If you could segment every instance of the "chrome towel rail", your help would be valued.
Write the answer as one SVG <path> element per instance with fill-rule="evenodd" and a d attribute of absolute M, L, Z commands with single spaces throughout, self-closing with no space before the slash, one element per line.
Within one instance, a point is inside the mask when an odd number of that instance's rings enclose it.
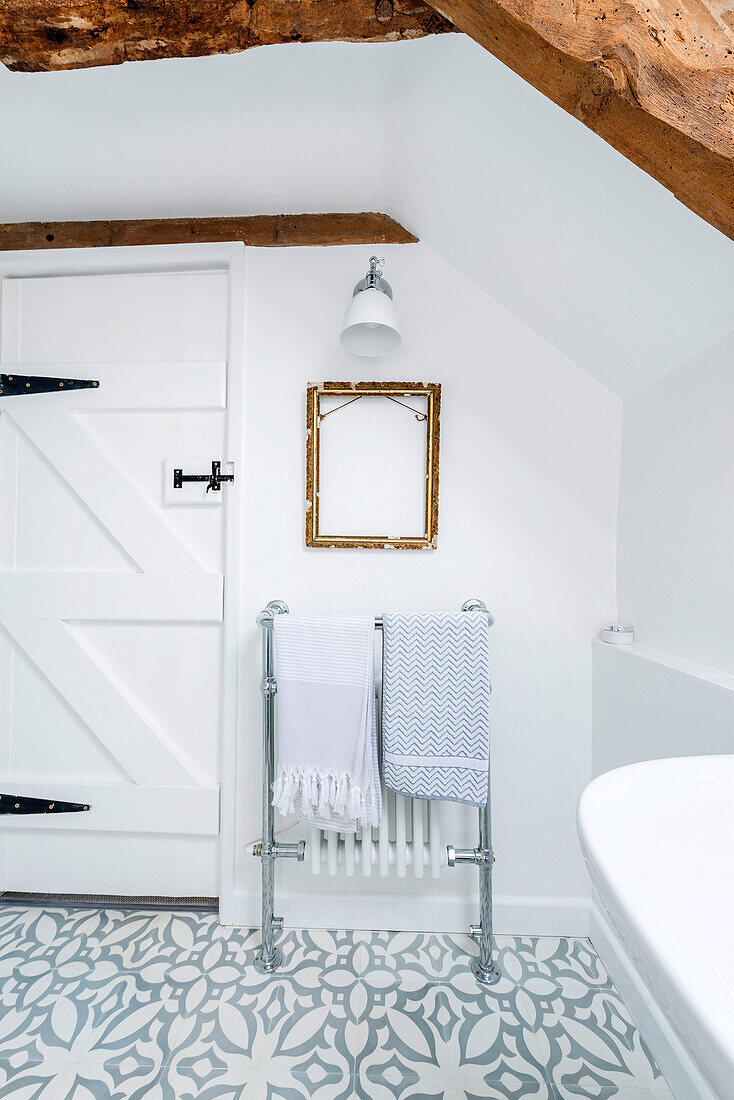
<path fill-rule="evenodd" d="M 304 840 L 288 844 L 275 841 L 272 789 L 274 778 L 275 736 L 275 696 L 277 692 L 277 681 L 275 675 L 273 625 L 277 616 L 289 612 L 288 604 L 275 599 L 257 615 L 256 622 L 262 629 L 262 679 L 261 683 L 263 728 L 262 841 L 253 848 L 253 854 L 261 859 L 261 900 L 262 932 L 261 947 L 254 963 L 261 973 L 269 973 L 277 969 L 282 960 L 274 938 L 283 929 L 283 917 L 274 917 L 274 879 L 275 861 L 284 857 L 304 861 L 306 844 Z M 492 879 L 494 854 L 491 843 L 491 767 L 488 771 L 487 802 L 478 810 L 479 824 L 478 847 L 469 849 L 455 849 L 453 845 L 447 846 L 447 860 L 449 867 L 464 864 L 474 864 L 479 870 L 479 923 L 468 930 L 479 946 L 479 956 L 473 972 L 481 984 L 492 985 L 501 977 L 493 956 Z M 471 599 L 462 604 L 462 612 L 478 611 L 486 614 L 490 627 L 496 621 L 481 600 Z M 383 617 L 375 617 L 375 630 L 383 629 Z"/>

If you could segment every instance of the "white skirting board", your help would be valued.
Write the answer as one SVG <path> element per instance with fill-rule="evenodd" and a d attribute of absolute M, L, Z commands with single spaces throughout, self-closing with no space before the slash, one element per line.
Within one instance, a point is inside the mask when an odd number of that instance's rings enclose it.
<path fill-rule="evenodd" d="M 653 1053 L 667 1081 L 677 1100 L 723 1100 L 707 1083 L 685 1049 L 659 1006 L 652 996 L 639 973 L 630 960 L 621 942 L 603 912 L 598 901 L 591 905 L 590 926 L 590 938 L 597 952 Z"/>
<path fill-rule="evenodd" d="M 467 932 L 469 925 L 478 921 L 478 895 L 416 897 L 407 893 L 355 893 L 294 892 L 276 889 L 275 900 L 276 913 L 283 916 L 285 927 L 330 928 L 436 932 Z M 584 898 L 553 899 L 549 898 L 512 898 L 499 895 L 494 902 L 494 930 L 497 935 L 589 936 L 589 900 Z M 260 891 L 237 890 L 232 910 L 220 916 L 222 923 L 255 928 L 261 923 Z"/>

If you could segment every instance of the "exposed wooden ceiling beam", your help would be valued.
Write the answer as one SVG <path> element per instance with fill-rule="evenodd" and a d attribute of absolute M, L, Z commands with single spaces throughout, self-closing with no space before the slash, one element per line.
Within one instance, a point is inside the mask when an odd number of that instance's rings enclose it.
<path fill-rule="evenodd" d="M 230 241 L 242 241 L 248 245 L 266 247 L 401 244 L 415 243 L 418 239 L 387 215 L 378 213 L 321 213 L 323 214 L 261 215 L 237 217 L 108 221 L 0 223 L 0 250 L 17 250 Z"/>
<path fill-rule="evenodd" d="M 731 3 L 714 0 L 479 0 L 432 0 L 437 10 L 550 99 L 569 112 L 675 194 L 680 201 L 730 237 L 734 238 L 734 14 Z"/>
<path fill-rule="evenodd" d="M 453 31 L 452 25 L 422 0 L 201 0 L 3 0 L 0 6 L 0 61 L 13 71 L 43 71 L 118 64 L 126 61 L 185 57 L 238 52 L 252 47 L 281 43 L 326 41 L 385 42 Z"/>

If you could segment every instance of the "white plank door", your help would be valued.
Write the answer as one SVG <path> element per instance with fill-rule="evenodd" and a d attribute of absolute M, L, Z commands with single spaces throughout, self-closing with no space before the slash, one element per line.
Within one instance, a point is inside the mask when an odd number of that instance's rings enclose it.
<path fill-rule="evenodd" d="M 98 388 L 0 397 L 0 791 L 90 804 L 90 812 L 39 817 L 0 817 L 0 887 L 14 890 L 188 897 L 218 895 L 221 731 L 234 666 L 224 660 L 226 549 L 232 549 L 233 495 L 240 492 L 241 470 L 219 493 L 184 505 L 168 504 L 166 459 L 189 455 L 232 462 L 232 421 L 228 420 L 229 274 L 218 270 L 149 271 L 141 270 L 2 278 L 0 373 L 96 379 Z"/>

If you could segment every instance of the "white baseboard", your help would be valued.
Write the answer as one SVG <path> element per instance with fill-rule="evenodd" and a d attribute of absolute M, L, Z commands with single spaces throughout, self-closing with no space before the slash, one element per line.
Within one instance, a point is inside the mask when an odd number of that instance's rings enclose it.
<path fill-rule="evenodd" d="M 419 898 L 414 895 L 359 892 L 298 892 L 283 890 L 276 892 L 276 913 L 284 917 L 285 925 L 293 927 L 361 929 L 438 932 L 465 932 L 478 918 L 478 899 L 464 896 L 426 896 Z M 589 901 L 584 898 L 517 898 L 498 896 L 494 902 L 494 932 L 501 935 L 589 936 Z M 237 890 L 228 913 L 222 916 L 223 923 L 255 928 L 260 922 L 260 893 L 254 890 Z"/>
<path fill-rule="evenodd" d="M 721 1100 L 702 1076 L 626 953 L 624 947 L 598 904 L 592 903 L 590 919 L 590 937 L 595 948 L 640 1030 L 651 1049 L 676 1100 Z"/>

